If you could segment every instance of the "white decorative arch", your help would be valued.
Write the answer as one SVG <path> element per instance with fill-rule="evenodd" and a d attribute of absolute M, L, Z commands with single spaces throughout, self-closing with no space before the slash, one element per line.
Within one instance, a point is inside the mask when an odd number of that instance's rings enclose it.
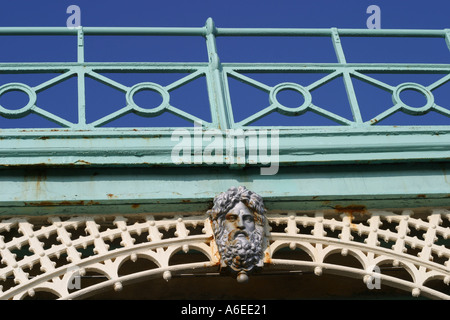
<path fill-rule="evenodd" d="M 112 288 L 118 292 L 128 284 L 158 277 L 170 280 L 173 274 L 187 270 L 200 273 L 219 267 L 219 257 L 209 220 L 202 214 L 159 216 L 149 215 L 118 216 L 112 215 L 100 216 L 46 217 L 11 217 L 0 222 L 0 299 L 23 299 L 40 291 L 50 292 L 60 299 L 82 299 Z M 265 252 L 265 267 L 262 271 L 263 276 L 266 269 L 281 268 L 291 270 L 312 271 L 318 276 L 325 273 L 360 279 L 367 283 L 376 275 L 383 285 L 391 286 L 411 292 L 413 296 L 421 295 L 435 299 L 450 299 L 450 291 L 438 291 L 427 285 L 436 279 L 450 285 L 450 211 L 443 209 L 429 209 L 415 212 L 410 210 L 396 211 L 366 211 L 360 214 L 353 212 L 311 212 L 269 213 L 267 233 L 269 242 Z M 154 268 L 128 274 L 118 274 L 124 262 L 147 258 L 155 264 Z M 89 271 L 104 275 L 104 281 L 87 286 L 76 287 L 76 277 L 83 276 Z M 293 250 L 298 248 L 310 255 L 308 261 L 276 258 L 276 253 L 282 250 Z M 327 257 L 336 254 L 353 256 L 359 263 L 358 267 L 327 262 Z M 402 267 L 412 278 L 407 280 L 383 273 L 383 266 Z M 184 257 L 189 257 L 192 251 L 201 256 L 201 261 L 181 260 L 181 264 L 172 264 L 171 259 L 180 252 L 188 253 Z M 381 267 L 380 274 L 374 274 L 373 266 Z"/>

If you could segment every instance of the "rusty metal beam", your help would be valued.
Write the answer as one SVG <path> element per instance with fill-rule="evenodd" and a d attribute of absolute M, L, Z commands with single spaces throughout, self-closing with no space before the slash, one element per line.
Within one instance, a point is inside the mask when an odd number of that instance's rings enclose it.
<path fill-rule="evenodd" d="M 450 199 L 450 166 L 445 163 L 420 163 L 414 164 L 344 165 L 289 167 L 282 167 L 276 176 L 260 176 L 258 168 L 235 169 L 225 169 L 217 167 L 203 168 L 166 168 L 160 167 L 122 168 L 37 168 L 0 170 L 0 189 L 3 190 L 0 205 L 0 215 L 55 215 L 126 213 L 149 213 L 198 212 L 202 214 L 210 208 L 213 197 L 230 186 L 244 185 L 258 191 L 264 198 L 268 209 L 274 212 L 281 210 L 329 210 L 339 213 L 344 208 L 362 211 L 366 208 L 382 208 L 429 207 L 448 206 Z"/>

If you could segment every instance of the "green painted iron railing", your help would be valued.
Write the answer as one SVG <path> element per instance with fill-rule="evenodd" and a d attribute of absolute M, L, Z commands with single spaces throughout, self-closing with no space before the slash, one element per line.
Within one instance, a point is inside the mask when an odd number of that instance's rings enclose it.
<path fill-rule="evenodd" d="M 76 29 L 52 27 L 0 27 L 0 36 L 15 35 L 77 35 L 77 61 L 60 63 L 0 63 L 0 73 L 63 73 L 34 87 L 21 83 L 7 83 L 0 87 L 0 96 L 9 91 L 21 91 L 28 95 L 29 101 L 23 108 L 11 110 L 0 106 L 0 116 L 11 119 L 21 118 L 33 113 L 49 120 L 59 126 L 70 129 L 94 131 L 129 113 L 133 113 L 146 117 L 157 117 L 163 113 L 168 112 L 192 123 L 202 123 L 204 127 L 225 129 L 236 128 L 245 128 L 262 118 L 274 112 L 289 116 L 299 116 L 308 111 L 312 112 L 331 120 L 340 126 L 329 130 L 337 130 L 341 127 L 352 130 L 365 131 L 399 111 L 412 115 L 420 116 L 433 111 L 450 118 L 450 110 L 436 103 L 432 91 L 450 81 L 450 64 L 390 64 L 386 63 L 370 64 L 348 63 L 341 42 L 341 37 L 412 37 L 441 38 L 450 47 L 450 29 L 440 30 L 396 30 L 370 29 L 276 29 L 260 28 L 256 29 L 216 28 L 211 18 L 203 28 L 124 28 L 80 27 Z M 136 63 L 106 63 L 86 62 L 84 58 L 84 39 L 85 35 L 100 35 L 105 36 L 132 35 L 197 36 L 205 38 L 209 62 L 183 63 L 140 62 Z M 216 44 L 216 37 L 231 37 L 234 36 L 290 36 L 329 37 L 333 44 L 338 63 L 221 63 Z M 78 119 L 74 123 L 39 107 L 37 97 L 38 93 L 72 77 L 77 77 L 78 103 Z M 89 123 L 86 118 L 85 76 L 103 83 L 124 93 L 126 98 L 126 105 L 118 110 Z M 170 92 L 200 77 L 205 77 L 209 98 L 211 117 L 210 122 L 170 105 Z M 267 93 L 270 101 L 265 108 L 235 123 L 228 82 L 229 77 L 250 85 Z M 343 78 L 352 115 L 352 119 L 348 119 L 315 105 L 310 92 L 338 77 Z M 393 104 L 384 111 L 368 120 L 363 119 L 353 83 L 355 78 L 388 92 L 392 95 Z M 187 73 L 184 77 L 166 86 L 151 82 L 142 82 L 129 87 L 102 75 L 103 72 L 168 72 Z M 327 73 L 324 77 L 305 87 L 296 83 L 284 82 L 274 86 L 269 86 L 244 74 L 256 72 L 278 73 L 289 72 L 293 73 L 312 72 Z M 427 73 L 442 74 L 442 78 L 427 86 L 412 82 L 404 82 L 396 87 L 366 75 L 367 72 L 386 73 Z M 136 104 L 133 98 L 136 93 L 143 90 L 155 91 L 162 96 L 162 103 L 154 108 L 143 108 Z M 277 93 L 286 90 L 292 90 L 301 94 L 304 100 L 303 104 L 294 108 L 283 105 L 277 98 Z M 399 95 L 406 90 L 413 90 L 422 94 L 426 99 L 425 105 L 416 108 L 403 102 Z M 381 130 L 392 130 L 391 126 Z M 285 127 L 293 130 L 297 127 Z"/>

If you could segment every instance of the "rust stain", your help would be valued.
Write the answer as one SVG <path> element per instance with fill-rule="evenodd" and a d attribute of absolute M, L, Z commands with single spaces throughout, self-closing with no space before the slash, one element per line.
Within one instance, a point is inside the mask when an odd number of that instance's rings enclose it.
<path fill-rule="evenodd" d="M 43 136 L 38 138 L 40 140 L 47 140 L 51 138 L 48 136 Z"/>
<path fill-rule="evenodd" d="M 211 235 L 209 239 L 210 239 L 211 256 L 213 261 L 216 261 L 216 264 L 219 265 L 220 263 L 220 253 L 219 253 L 217 245 L 213 235 Z M 209 219 L 208 219 L 211 226 L 211 229 L 214 230 L 213 226 L 213 222 Z"/>
<path fill-rule="evenodd" d="M 264 255 L 264 263 L 268 263 L 268 264 L 272 263 L 269 252 L 266 251 Z"/>
<path fill-rule="evenodd" d="M 348 213 L 348 215 L 350 219 L 350 227 L 352 230 L 356 230 L 358 229 L 357 225 L 353 223 L 353 221 L 354 217 L 352 213 Z"/>
<path fill-rule="evenodd" d="M 418 194 L 417 197 L 420 198 L 425 198 L 428 197 L 424 194 Z"/>
<path fill-rule="evenodd" d="M 332 208 L 338 213 L 346 213 L 352 216 L 356 213 L 364 214 L 367 213 L 367 207 L 364 205 L 355 205 L 343 206 L 337 205 Z"/>
<path fill-rule="evenodd" d="M 352 222 L 354 219 L 354 215 L 357 214 L 364 214 L 368 213 L 366 206 L 362 205 L 351 205 L 343 207 L 344 206 L 336 205 L 334 208 L 337 213 L 346 214 L 350 219 L 350 228 L 354 230 L 358 229 L 357 225 Z"/>
<path fill-rule="evenodd" d="M 215 261 L 214 263 L 213 261 L 205 263 L 204 264 L 205 269 L 207 267 L 214 266 L 218 266 L 220 265 L 220 261 Z M 212 262 L 212 266 L 211 263 L 211 262 Z"/>
<path fill-rule="evenodd" d="M 450 183 L 447 178 L 447 173 L 445 168 L 442 168 L 444 179 L 447 184 L 449 184 Z"/>
<path fill-rule="evenodd" d="M 51 201 L 41 201 L 36 203 L 30 202 L 25 202 L 25 205 L 34 206 L 51 206 L 55 205 L 55 203 Z"/>
<path fill-rule="evenodd" d="M 86 202 L 82 200 L 80 201 L 63 201 L 58 203 L 58 205 L 92 205 L 99 204 L 99 202 L 96 202 L 92 200 Z"/>
<path fill-rule="evenodd" d="M 29 202 L 27 202 L 23 203 L 27 206 L 39 206 L 37 207 L 44 206 L 65 206 L 82 205 L 87 206 L 94 205 L 98 205 L 101 203 L 92 200 L 88 201 L 80 200 L 82 201 L 61 201 L 57 202 L 51 201 Z"/>
<path fill-rule="evenodd" d="M 48 166 L 53 165 L 49 163 L 43 163 L 43 162 L 41 163 L 27 164 L 26 167 L 29 168 L 37 167 Z M 26 165 L 20 164 L 0 164 L 1 167 L 15 168 L 19 168 L 24 166 Z"/>
<path fill-rule="evenodd" d="M 134 209 L 136 209 L 140 207 L 140 204 L 133 204 L 130 206 Z"/>
<path fill-rule="evenodd" d="M 45 191 L 45 182 L 47 179 L 47 175 L 45 170 L 27 170 L 24 176 L 24 182 L 27 183 L 26 187 L 29 191 L 34 190 L 35 193 L 37 198 L 39 198 L 42 191 Z"/>
<path fill-rule="evenodd" d="M 44 172 L 40 172 L 36 177 L 36 192 L 39 193 L 41 188 L 41 182 L 43 182 L 47 180 L 47 178 Z"/>

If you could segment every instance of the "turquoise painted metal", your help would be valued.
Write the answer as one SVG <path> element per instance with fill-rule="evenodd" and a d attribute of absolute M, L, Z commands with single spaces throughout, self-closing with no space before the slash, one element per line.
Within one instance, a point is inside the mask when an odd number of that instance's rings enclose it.
<path fill-rule="evenodd" d="M 448 205 L 450 188 L 448 160 L 450 156 L 450 126 L 380 126 L 380 122 L 399 111 L 418 116 L 433 111 L 450 118 L 450 111 L 435 102 L 433 91 L 450 80 L 450 64 L 369 64 L 347 63 L 340 37 L 422 37 L 443 39 L 450 50 L 450 30 L 324 29 L 217 28 L 209 18 L 203 28 L 120 28 L 80 27 L 75 29 L 63 28 L 0 28 L 0 36 L 17 35 L 45 35 L 76 36 L 77 61 L 61 63 L 0 63 L 0 73 L 54 73 L 59 75 L 34 87 L 19 83 L 9 83 L 0 87 L 0 95 L 11 90 L 21 91 L 28 95 L 29 103 L 21 109 L 11 110 L 0 106 L 0 116 L 13 119 L 34 113 L 55 123 L 57 127 L 45 129 L 0 129 L 0 174 L 0 213 L 5 215 L 85 212 L 150 212 L 194 210 L 205 211 L 214 195 L 234 185 L 244 185 L 262 195 L 273 208 L 332 208 L 347 204 L 387 206 Z M 247 153 L 239 170 L 225 161 L 215 165 L 200 163 L 175 165 L 170 155 L 177 143 L 171 138 L 176 127 L 134 128 L 105 127 L 106 124 L 131 112 L 147 117 L 155 117 L 166 111 L 190 122 L 194 125 L 185 129 L 193 140 L 197 124 L 201 124 L 203 131 L 215 129 L 226 138 L 228 130 L 279 129 L 279 173 L 273 176 L 260 176 L 258 169 L 262 165 L 250 162 Z M 209 61 L 192 63 L 173 62 L 105 63 L 86 62 L 84 58 L 84 39 L 86 35 L 198 36 L 205 38 Z M 330 37 L 339 63 L 221 63 L 215 38 L 233 36 L 297 36 Z M 78 118 L 75 123 L 37 107 L 36 94 L 72 77 L 78 77 Z M 85 77 L 90 77 L 124 93 L 128 105 L 89 124 L 86 119 Z M 170 104 L 170 92 L 200 77 L 206 77 L 212 121 L 201 119 Z M 228 78 L 234 78 L 269 94 L 269 106 L 239 122 L 234 121 Z M 353 118 L 349 120 L 315 105 L 311 97 L 311 92 L 337 77 L 343 78 Z M 394 105 L 368 121 L 363 120 L 353 84 L 353 77 L 391 93 Z M 339 126 L 273 126 L 267 127 L 249 126 L 254 122 L 274 112 L 300 117 L 307 110 L 336 122 Z M 135 71 L 187 73 L 184 77 L 166 86 L 148 82 L 129 87 L 100 74 L 106 72 L 126 73 Z M 320 72 L 328 75 L 307 86 L 286 82 L 271 87 L 245 75 L 259 72 L 284 73 Z M 395 87 L 366 75 L 367 72 L 390 73 L 424 73 L 443 74 L 442 78 L 427 86 L 411 82 L 403 83 Z M 153 109 L 140 108 L 134 101 L 134 95 L 142 90 L 151 90 L 161 94 L 163 102 Z M 282 90 L 295 90 L 303 96 L 304 104 L 290 109 L 279 102 L 276 95 Z M 414 90 L 426 97 L 426 104 L 418 108 L 407 105 L 399 97 L 404 90 Z M 248 135 L 245 140 L 247 151 L 250 144 Z"/>

